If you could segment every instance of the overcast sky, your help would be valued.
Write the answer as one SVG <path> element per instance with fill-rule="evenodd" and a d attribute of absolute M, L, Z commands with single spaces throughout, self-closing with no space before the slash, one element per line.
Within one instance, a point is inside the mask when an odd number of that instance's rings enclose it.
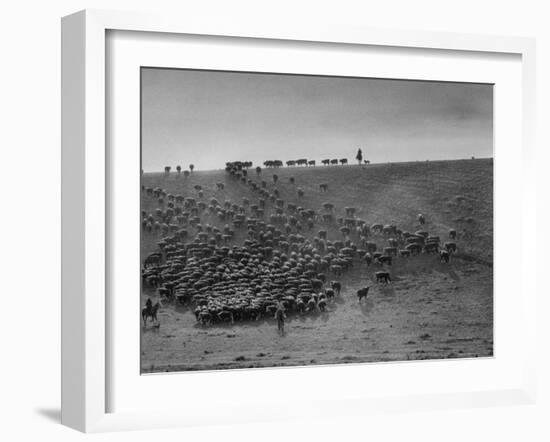
<path fill-rule="evenodd" d="M 362 149 L 364 158 L 374 162 L 450 159 L 475 157 L 493 157 L 493 85 L 352 78 L 142 68 L 142 166 L 145 171 L 160 171 L 166 166 L 181 165 L 185 170 L 191 162 L 197 170 L 224 168 L 227 161 L 248 160 L 257 165 L 268 159 L 285 160 L 303 158 L 320 160 L 324 158 L 347 158 L 353 163 L 358 147 Z"/>

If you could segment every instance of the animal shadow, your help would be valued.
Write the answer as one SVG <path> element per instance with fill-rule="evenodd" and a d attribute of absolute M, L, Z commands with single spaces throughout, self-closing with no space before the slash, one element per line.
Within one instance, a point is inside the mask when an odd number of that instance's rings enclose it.
<path fill-rule="evenodd" d="M 449 263 L 438 263 L 436 270 L 437 271 L 444 274 L 448 276 L 453 280 L 456 281 L 460 281 L 460 277 Z"/>
<path fill-rule="evenodd" d="M 374 307 L 374 301 L 371 299 L 367 298 L 366 301 L 363 301 L 359 302 L 361 311 L 363 315 L 368 316 L 373 309 Z"/>
<path fill-rule="evenodd" d="M 160 323 L 156 324 L 143 326 L 143 323 L 142 325 L 142 329 L 144 333 L 158 333 L 160 329 Z"/>

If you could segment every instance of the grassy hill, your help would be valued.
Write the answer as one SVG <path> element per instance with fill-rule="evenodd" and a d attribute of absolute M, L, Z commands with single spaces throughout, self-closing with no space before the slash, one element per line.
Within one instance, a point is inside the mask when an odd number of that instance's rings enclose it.
<path fill-rule="evenodd" d="M 322 212 L 322 203 L 327 202 L 334 204 L 336 214 L 344 215 L 344 207 L 352 206 L 357 208 L 357 217 L 366 220 L 369 225 L 373 223 L 393 223 L 404 230 L 414 231 L 419 228 L 416 218 L 419 213 L 425 214 L 427 231 L 446 237 L 449 229 L 454 228 L 458 232 L 461 252 L 488 261 L 492 261 L 493 207 L 493 182 L 492 159 L 378 164 L 366 166 L 345 166 L 287 167 L 275 169 L 264 169 L 259 177 L 252 168 L 249 172 L 249 177 L 258 182 L 267 180 L 269 189 L 278 188 L 282 200 Z M 259 197 L 246 185 L 233 179 L 224 170 L 195 172 L 186 178 L 173 172 L 166 177 L 164 173 L 142 175 L 142 185 L 162 188 L 170 193 L 196 197 L 197 191 L 192 188 L 197 184 L 202 185 L 206 202 L 213 197 L 221 203 L 227 200 L 241 204 L 243 197 L 249 198 L 253 204 Z M 154 198 L 142 198 L 142 209 L 151 212 L 159 206 Z M 144 235 L 145 251 L 150 252 L 156 248 L 154 236 Z M 332 239 L 341 237 L 335 224 L 327 228 Z M 206 222 L 219 227 L 224 224 L 218 221 L 215 216 L 207 217 Z M 311 232 L 303 231 L 304 236 L 310 236 L 326 226 L 316 226 Z M 328 192 L 320 192 L 319 183 L 326 183 L 330 186 Z M 215 190 L 216 182 L 224 182 L 224 190 Z M 305 193 L 303 198 L 298 197 L 296 188 L 302 188 Z M 277 174 L 279 179 L 277 184 L 272 183 L 273 174 Z M 268 204 L 266 215 L 267 220 L 273 206 Z M 294 177 L 295 185 L 289 182 L 289 177 Z"/>
<path fill-rule="evenodd" d="M 146 371 L 216 368 L 457 357 L 464 356 L 485 356 L 492 355 L 493 159 L 468 160 L 337 166 L 263 168 L 260 177 L 250 168 L 248 177 L 258 182 L 265 180 L 269 189 L 278 188 L 282 200 L 322 213 L 322 203 L 334 203 L 336 216 L 344 216 L 344 207 L 356 207 L 356 216 L 369 223 L 394 224 L 401 229 L 413 232 L 420 228 L 416 217 L 421 212 L 426 218 L 424 229 L 445 239 L 451 227 L 458 232 L 459 254 L 446 266 L 439 263 L 437 257 L 426 255 L 396 262 L 392 269 L 393 284 L 389 287 L 374 286 L 366 306 L 358 306 L 354 293 L 357 288 L 372 283 L 374 268 L 356 268 L 343 276 L 344 296 L 321 323 L 314 317 L 290 322 L 291 339 L 276 337 L 274 327 L 269 321 L 261 324 L 237 324 L 225 332 L 217 327 L 205 330 L 197 327 L 192 313 L 180 307 L 166 307 L 162 313 L 162 330 L 159 335 L 142 330 L 142 369 Z M 248 186 L 220 170 L 194 172 L 187 178 L 174 172 L 142 175 L 142 185 L 162 188 L 170 193 L 197 197 L 196 184 L 202 185 L 205 201 L 215 198 L 222 204 L 226 200 L 241 204 L 243 196 L 255 204 L 259 197 Z M 142 257 L 156 250 L 161 233 L 143 231 L 142 236 Z M 310 232 L 306 227 L 301 233 L 311 238 L 321 229 L 328 230 L 330 240 L 342 239 L 337 224 L 327 226 L 318 222 Z M 142 210 L 152 213 L 159 206 L 157 199 L 142 193 Z M 221 227 L 225 224 L 212 215 L 201 215 L 201 222 Z M 236 231 L 234 243 L 239 244 L 246 238 L 246 228 Z M 155 293 L 150 289 L 144 288 L 141 301 Z M 266 204 L 266 221 L 272 212 L 273 204 Z M 320 183 L 328 183 L 328 192 L 320 192 Z M 380 246 L 385 245 L 385 239 L 381 236 L 375 240 Z M 224 190 L 216 190 L 216 182 L 224 183 Z M 298 198 L 297 187 L 305 191 L 304 197 Z M 273 173 L 279 176 L 277 184 L 273 184 Z M 296 183 L 290 184 L 289 177 L 294 177 Z"/>

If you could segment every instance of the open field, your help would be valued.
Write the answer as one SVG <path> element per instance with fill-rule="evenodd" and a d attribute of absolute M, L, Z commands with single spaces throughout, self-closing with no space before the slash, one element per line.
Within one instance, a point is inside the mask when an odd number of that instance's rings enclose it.
<path fill-rule="evenodd" d="M 381 267 L 358 262 L 341 277 L 342 295 L 323 313 L 289 316 L 284 337 L 279 335 L 273 319 L 205 327 L 198 324 L 191 307 L 165 303 L 159 314 L 160 328 L 142 327 L 142 372 L 257 367 L 444 358 L 493 356 L 493 164 L 492 159 L 339 166 L 264 168 L 259 178 L 251 167 L 248 177 L 258 182 L 266 180 L 269 188 L 277 187 L 284 201 L 322 212 L 322 203 L 334 203 L 336 216 L 344 216 L 344 207 L 357 207 L 356 216 L 368 223 L 392 223 L 402 229 L 413 232 L 420 229 L 416 216 L 423 213 L 427 223 L 421 228 L 446 240 L 450 228 L 457 230 L 458 253 L 453 255 L 449 264 L 441 263 L 438 256 L 424 254 L 408 258 L 396 258 L 390 269 L 393 283 L 386 285 L 374 283 L 374 273 Z M 142 186 L 163 188 L 170 193 L 196 197 L 195 185 L 202 185 L 206 202 L 214 196 L 222 205 L 225 200 L 240 203 L 245 196 L 254 204 L 259 195 L 224 171 L 196 172 L 186 178 L 175 173 L 142 175 Z M 141 249 L 142 259 L 156 250 L 162 234 L 143 230 Z M 318 223 L 311 231 L 304 229 L 301 234 L 310 239 L 321 229 L 327 230 L 329 240 L 343 239 L 337 224 L 328 226 Z M 150 213 L 159 207 L 157 199 L 142 193 L 142 210 Z M 371 287 L 367 301 L 357 302 L 356 290 L 367 285 Z M 156 298 L 155 289 L 143 284 L 141 304 L 149 297 Z M 211 215 L 201 215 L 201 221 L 222 228 L 224 224 Z M 246 237 L 246 228 L 237 231 L 232 244 L 242 244 Z M 372 238 L 381 248 L 387 239 L 380 235 Z M 328 183 L 328 192 L 320 192 L 319 183 Z M 270 215 L 273 204 L 266 204 L 266 220 Z M 272 180 L 273 172 L 280 177 L 275 187 Z M 304 197 L 298 198 L 297 187 L 304 189 Z M 224 189 L 216 190 L 217 182 L 224 183 Z M 290 176 L 295 178 L 294 185 L 289 182 Z"/>

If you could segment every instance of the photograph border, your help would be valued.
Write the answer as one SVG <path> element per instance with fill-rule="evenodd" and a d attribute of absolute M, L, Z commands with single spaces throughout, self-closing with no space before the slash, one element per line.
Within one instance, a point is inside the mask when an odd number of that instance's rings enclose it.
<path fill-rule="evenodd" d="M 192 17 L 161 17 L 148 14 L 87 10 L 63 18 L 62 23 L 62 423 L 79 430 L 89 432 L 185 425 L 185 417 L 177 414 L 106 413 L 106 395 L 110 387 L 107 383 L 106 370 L 108 359 L 106 290 L 109 262 L 105 247 L 109 240 L 106 220 L 109 201 L 106 168 L 106 96 L 108 92 L 105 75 L 106 59 L 106 31 L 111 30 L 140 31 L 350 44 L 518 54 L 522 57 L 523 91 L 522 132 L 523 173 L 534 163 L 535 43 L 533 39 L 514 37 L 499 37 L 444 33 L 366 29 L 335 25 L 300 25 L 237 21 L 218 23 L 206 18 Z M 491 405 L 533 402 L 535 394 L 535 348 L 529 348 L 524 389 L 488 392 L 481 402 Z M 470 405 L 473 399 L 459 395 L 441 395 L 437 398 L 429 397 L 408 398 L 406 403 L 398 403 L 395 398 L 383 398 L 377 402 L 377 410 L 413 410 L 436 406 L 445 408 Z M 534 334 L 537 292 L 522 293 L 527 310 L 521 320 Z M 523 205 L 525 213 L 534 216 L 536 193 L 527 191 L 535 188 L 535 177 L 524 175 Z M 533 246 L 525 245 L 521 251 L 523 262 Z M 280 412 L 276 419 L 285 419 L 285 412 Z M 365 402 L 362 408 L 373 409 L 372 405 Z M 522 272 L 528 271 L 524 264 Z"/>

